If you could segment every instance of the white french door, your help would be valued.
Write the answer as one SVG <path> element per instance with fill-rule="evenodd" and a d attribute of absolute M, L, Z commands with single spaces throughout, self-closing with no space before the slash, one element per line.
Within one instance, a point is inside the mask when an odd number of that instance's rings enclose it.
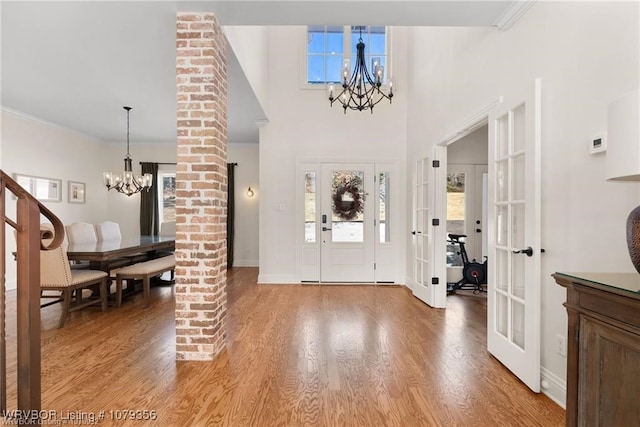
<path fill-rule="evenodd" d="M 374 257 L 374 223 L 375 213 L 374 164 L 340 163 L 338 164 L 322 164 L 321 173 L 320 207 L 321 275 L 321 282 L 375 282 Z"/>
<path fill-rule="evenodd" d="M 527 385 L 534 392 L 540 392 L 540 267 L 541 263 L 540 212 L 540 143 L 541 131 L 540 112 L 541 83 L 538 78 L 532 87 L 515 99 L 507 100 L 493 109 L 489 115 L 489 169 L 488 216 L 491 220 L 487 223 L 488 254 L 488 350 Z"/>
<path fill-rule="evenodd" d="M 413 218 L 412 240 L 413 244 L 413 276 L 412 291 L 416 297 L 432 307 L 446 307 L 446 267 L 444 257 L 445 247 L 434 247 L 434 242 L 440 240 L 444 241 L 444 237 L 436 234 L 446 231 L 445 225 L 434 225 L 434 221 L 439 221 L 438 215 L 443 218 L 442 212 L 436 212 L 435 194 L 436 184 L 439 177 L 438 171 L 443 170 L 434 166 L 434 160 L 429 157 L 424 157 L 416 161 L 414 169 Z M 446 152 L 441 151 L 440 155 L 446 157 Z"/>

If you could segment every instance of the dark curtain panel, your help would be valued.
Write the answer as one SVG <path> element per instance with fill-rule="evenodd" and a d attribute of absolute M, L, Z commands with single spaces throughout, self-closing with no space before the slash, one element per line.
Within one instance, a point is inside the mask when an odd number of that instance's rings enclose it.
<path fill-rule="evenodd" d="M 228 181 L 227 190 L 228 188 L 227 197 L 227 268 L 231 268 L 233 266 L 234 240 L 234 215 L 235 211 L 234 190 L 234 168 L 238 163 L 228 163 L 227 166 Z"/>
<path fill-rule="evenodd" d="M 156 163 L 141 162 L 142 170 L 142 174 L 149 173 L 153 174 L 153 183 L 150 189 L 141 191 L 140 208 L 140 231 L 141 235 L 158 235 L 159 226 L 158 197 L 158 187 L 157 183 L 158 169 L 158 164 Z"/>

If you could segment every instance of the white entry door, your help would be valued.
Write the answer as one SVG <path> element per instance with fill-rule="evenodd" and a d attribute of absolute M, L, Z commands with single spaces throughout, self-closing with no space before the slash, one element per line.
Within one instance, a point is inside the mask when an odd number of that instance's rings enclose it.
<path fill-rule="evenodd" d="M 540 222 L 540 140 L 541 132 L 540 111 L 541 83 L 539 78 L 532 87 L 515 99 L 506 100 L 489 114 L 489 168 L 488 215 L 491 220 L 487 224 L 488 254 L 488 350 L 527 385 L 534 392 L 540 392 L 540 259 L 541 255 Z"/>
<path fill-rule="evenodd" d="M 321 222 L 320 226 L 321 240 L 321 282 L 375 282 L 374 261 L 374 194 L 374 164 L 343 164 L 323 164 L 321 175 Z"/>

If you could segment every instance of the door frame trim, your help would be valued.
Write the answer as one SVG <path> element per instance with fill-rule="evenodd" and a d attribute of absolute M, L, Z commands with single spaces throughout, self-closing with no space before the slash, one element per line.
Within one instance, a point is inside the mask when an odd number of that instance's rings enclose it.
<path fill-rule="evenodd" d="M 444 177 L 444 181 L 435 186 L 435 197 L 437 214 L 441 218 L 446 218 L 447 195 L 446 186 L 446 178 L 448 170 L 447 166 L 446 157 L 448 146 L 470 134 L 488 123 L 489 112 L 498 105 L 503 102 L 503 97 L 500 96 L 466 120 L 459 126 L 440 140 L 434 147 L 435 149 L 434 154 L 441 155 L 444 153 L 443 167 L 440 175 Z M 433 243 L 434 247 L 432 249 L 434 254 L 442 252 L 442 256 L 438 257 L 434 260 L 434 275 L 442 277 L 446 283 L 447 274 L 446 265 L 446 228 L 442 226 L 440 232 L 434 235 Z M 439 307 L 446 308 L 446 284 L 438 289 L 438 293 L 435 299 L 440 303 Z"/>

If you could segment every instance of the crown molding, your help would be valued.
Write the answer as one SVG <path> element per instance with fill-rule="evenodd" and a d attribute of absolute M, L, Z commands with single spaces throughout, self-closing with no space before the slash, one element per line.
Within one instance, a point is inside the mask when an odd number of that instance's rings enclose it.
<path fill-rule="evenodd" d="M 0 110 L 7 113 L 20 118 L 27 120 L 52 128 L 76 134 L 97 143 L 102 143 L 106 142 L 99 138 L 84 133 L 79 131 L 59 124 L 44 120 L 35 116 L 30 115 L 21 111 L 10 108 L 0 104 Z"/>
<path fill-rule="evenodd" d="M 506 31 L 510 29 L 537 1 L 531 0 L 518 0 L 513 2 L 511 6 L 506 9 L 492 24 L 502 31 Z"/>

